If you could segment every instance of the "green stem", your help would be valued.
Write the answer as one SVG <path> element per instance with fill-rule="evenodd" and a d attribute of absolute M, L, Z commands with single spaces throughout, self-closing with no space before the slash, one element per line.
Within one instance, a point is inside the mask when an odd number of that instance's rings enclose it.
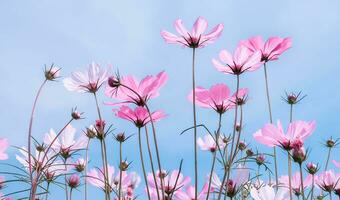
<path fill-rule="evenodd" d="M 331 150 L 332 148 L 329 147 L 328 152 L 326 163 L 324 171 L 326 171 L 328 168 L 328 166 L 330 158 Z"/>
<path fill-rule="evenodd" d="M 48 200 L 48 196 L 49 190 L 50 182 L 47 182 L 46 192 L 45 196 L 45 200 Z"/>
<path fill-rule="evenodd" d="M 195 90 L 196 86 L 195 81 L 195 48 L 193 48 L 192 55 L 192 79 L 193 101 L 193 114 L 194 132 L 194 161 L 195 169 L 194 167 L 195 175 L 195 200 L 197 200 L 198 192 L 198 168 L 197 149 L 197 141 L 196 143 L 197 137 L 197 130 L 196 111 L 196 94 Z"/>
<path fill-rule="evenodd" d="M 86 181 L 87 175 L 88 159 L 88 155 L 90 140 L 89 138 L 86 146 L 85 161 L 86 165 L 85 163 L 84 175 L 85 174 L 84 181 L 85 195 L 84 193 L 85 197 L 85 200 L 87 200 L 87 179 Z"/>
<path fill-rule="evenodd" d="M 99 130 L 102 131 L 103 131 L 103 137 L 100 142 L 101 142 L 101 146 L 102 156 L 103 164 L 105 188 L 105 198 L 106 200 L 110 200 L 110 187 L 111 187 L 108 180 L 108 166 L 106 150 L 105 135 L 104 130 Z M 100 110 L 97 96 L 95 92 L 94 91 L 94 95 L 96 106 L 97 111 L 100 122 L 102 122 L 102 118 Z"/>
<path fill-rule="evenodd" d="M 270 99 L 269 88 L 267 72 L 266 63 L 264 63 L 265 82 L 266 87 L 266 91 L 267 101 L 269 113 L 270 123 L 273 123 L 272 112 Z M 273 147 L 273 154 L 274 158 L 275 172 L 276 188 L 278 188 L 278 171 L 277 160 L 276 151 L 276 147 Z"/>
<path fill-rule="evenodd" d="M 301 185 L 300 183 L 301 187 L 302 199 L 305 200 L 306 200 L 304 192 L 304 188 L 303 177 L 302 165 L 300 163 L 299 165 L 300 173 L 300 177 Z"/>
<path fill-rule="evenodd" d="M 66 200 L 68 200 L 68 192 L 67 181 L 66 170 L 67 172 L 67 167 L 66 162 L 67 164 L 67 159 L 64 159 L 65 170 L 64 181 L 65 192 Z"/>
<path fill-rule="evenodd" d="M 217 200 L 220 200 L 221 198 L 223 188 L 226 180 L 230 179 L 229 178 L 232 165 L 233 152 L 235 139 L 236 132 L 236 128 L 238 115 L 238 104 L 236 103 L 235 111 L 234 122 L 233 132 L 232 139 L 232 145 L 230 151 L 229 161 L 227 161 L 227 165 L 225 168 L 225 170 L 222 182 L 218 196 Z M 236 96 L 238 99 L 238 92 L 240 83 L 239 75 L 237 75 L 236 90 Z"/>
<path fill-rule="evenodd" d="M 157 180 L 156 177 L 157 177 L 155 172 L 153 160 L 152 155 L 151 149 L 149 141 L 149 136 L 147 127 L 145 126 L 146 139 L 148 152 L 150 162 L 152 171 L 152 173 L 155 185 L 157 195 L 157 199 L 160 199 L 159 191 L 158 186 Z"/>
<path fill-rule="evenodd" d="M 32 135 L 32 131 L 34 116 L 36 108 L 37 103 L 42 90 L 47 81 L 47 79 L 46 78 L 39 88 L 34 101 L 30 118 L 28 134 L 28 164 L 30 179 L 32 186 L 30 192 L 30 199 L 35 199 L 35 195 L 37 187 L 37 182 L 36 184 L 34 180 L 33 182 L 32 162 L 31 157 L 31 151 Z"/>
<path fill-rule="evenodd" d="M 212 165 L 210 173 L 209 181 L 208 185 L 208 189 L 206 199 L 207 200 L 209 199 L 211 184 L 213 172 L 215 164 L 217 153 L 216 155 L 217 148 L 220 151 L 219 143 L 220 135 L 221 122 L 222 118 L 222 114 L 219 114 L 218 127 L 215 140 L 216 145 L 216 149 L 213 153 L 213 158 Z"/>
<path fill-rule="evenodd" d="M 291 157 L 289 151 L 287 151 L 288 161 L 288 170 L 289 188 L 290 200 L 294 199 L 293 198 L 292 193 L 292 186 L 291 182 L 292 178 L 292 166 Z"/>
<path fill-rule="evenodd" d="M 311 200 L 313 200 L 314 192 L 314 191 L 315 177 L 313 173 L 312 178 L 312 182 L 311 195 Z"/>
<path fill-rule="evenodd" d="M 147 191 L 148 199 L 151 200 L 150 192 L 147 180 L 147 178 L 144 162 L 143 153 L 141 139 L 141 131 L 139 127 L 138 129 L 138 137 L 139 147 L 140 157 L 142 168 L 144 179 L 146 186 Z"/>
<path fill-rule="evenodd" d="M 120 160 L 119 164 L 120 162 L 119 166 L 120 164 L 119 169 L 119 195 L 118 193 L 119 197 L 118 200 L 121 200 L 122 194 L 122 187 L 121 189 L 122 181 L 122 168 L 121 170 L 122 162 L 122 142 L 119 142 L 119 160 Z"/>

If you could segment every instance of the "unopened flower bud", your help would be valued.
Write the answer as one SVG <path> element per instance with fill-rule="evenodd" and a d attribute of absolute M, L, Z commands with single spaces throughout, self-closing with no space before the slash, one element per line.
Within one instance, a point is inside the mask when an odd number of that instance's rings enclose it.
<path fill-rule="evenodd" d="M 232 198 L 237 194 L 236 185 L 233 180 L 229 179 L 231 180 L 228 180 L 226 184 L 227 188 L 227 196 L 231 198 Z"/>
<path fill-rule="evenodd" d="M 60 69 L 61 68 L 53 67 L 53 65 L 49 68 L 51 69 L 45 69 L 45 76 L 46 80 L 52 81 L 58 78 L 59 77 L 59 73 Z"/>
<path fill-rule="evenodd" d="M 115 88 L 120 86 L 121 84 L 119 80 L 120 79 L 115 78 L 117 77 L 112 76 L 108 78 L 108 85 L 111 87 Z"/>
<path fill-rule="evenodd" d="M 105 124 L 105 120 L 96 120 L 96 124 L 95 124 L 97 132 L 97 138 L 100 139 L 104 139 L 105 135 L 104 131 L 106 123 Z"/>
<path fill-rule="evenodd" d="M 95 137 L 96 137 L 97 134 L 95 128 L 91 125 L 90 127 L 86 128 L 86 132 L 85 133 L 88 138 L 91 139 Z"/>
<path fill-rule="evenodd" d="M 261 154 L 257 156 L 256 159 L 256 163 L 259 165 L 261 165 L 265 163 L 265 158 L 264 154 Z"/>
<path fill-rule="evenodd" d="M 336 142 L 332 139 L 330 139 L 326 141 L 326 146 L 330 148 L 334 147 L 335 143 Z"/>
<path fill-rule="evenodd" d="M 80 184 L 80 177 L 76 174 L 71 175 L 67 180 L 67 183 L 70 188 L 72 189 L 78 187 Z"/>
<path fill-rule="evenodd" d="M 237 132 L 240 132 L 242 128 L 240 124 L 236 124 L 235 129 Z"/>
<path fill-rule="evenodd" d="M 75 109 L 74 109 L 71 114 L 72 118 L 75 120 L 79 120 L 81 117 L 81 113 L 79 112 Z"/>
<path fill-rule="evenodd" d="M 123 131 L 122 133 L 118 133 L 115 138 L 116 138 L 117 141 L 123 143 L 121 142 L 125 142 L 126 139 L 125 134 Z"/>
<path fill-rule="evenodd" d="M 251 149 L 247 149 L 246 152 L 247 157 L 250 157 L 254 155 L 254 153 Z"/>
<path fill-rule="evenodd" d="M 127 171 L 129 166 L 129 163 L 125 162 L 127 161 L 123 161 L 121 162 L 119 167 L 121 171 Z"/>
<path fill-rule="evenodd" d="M 304 149 L 302 148 L 298 149 L 293 149 L 292 153 L 292 157 L 294 161 L 295 162 L 301 164 L 306 160 L 306 154 Z"/>
<path fill-rule="evenodd" d="M 239 150 L 241 151 L 245 150 L 247 146 L 245 142 L 241 141 L 240 141 L 238 145 Z"/>
<path fill-rule="evenodd" d="M 81 159 L 78 159 L 74 165 L 75 169 L 77 172 L 81 172 L 85 170 L 85 167 L 87 163 L 86 162 L 84 159 L 80 158 Z"/>
<path fill-rule="evenodd" d="M 308 173 L 312 175 L 316 174 L 318 170 L 317 165 L 313 163 L 309 162 L 311 163 L 309 163 L 306 165 Z"/>
<path fill-rule="evenodd" d="M 36 150 L 39 152 L 44 152 L 45 151 L 45 147 L 42 143 L 42 145 L 36 145 Z"/>

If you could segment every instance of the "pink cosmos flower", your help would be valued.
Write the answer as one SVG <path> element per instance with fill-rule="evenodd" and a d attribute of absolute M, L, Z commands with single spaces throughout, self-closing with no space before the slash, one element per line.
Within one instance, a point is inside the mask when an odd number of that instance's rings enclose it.
<path fill-rule="evenodd" d="M 106 96 L 123 101 L 122 103 L 134 103 L 140 106 L 144 106 L 147 101 L 152 98 L 159 96 L 159 92 L 160 88 L 164 86 L 168 78 L 167 74 L 163 71 L 154 76 L 150 75 L 145 77 L 139 82 L 135 77 L 131 76 L 126 76 L 118 79 L 115 77 L 111 77 L 108 79 L 108 83 L 106 87 L 105 92 Z M 107 103 L 110 105 L 115 105 L 118 103 Z"/>
<path fill-rule="evenodd" d="M 231 101 L 230 96 L 230 91 L 227 85 L 223 84 L 217 84 L 212 86 L 211 85 L 210 89 L 205 89 L 201 87 L 197 87 L 195 90 L 196 98 L 195 103 L 198 105 L 205 108 L 210 108 L 214 109 L 218 113 L 222 114 L 228 110 L 234 108 L 235 104 Z M 188 97 L 188 100 L 192 102 L 193 98 L 193 96 L 192 98 L 193 92 L 191 92 Z"/>
<path fill-rule="evenodd" d="M 218 39 L 222 32 L 223 28 L 223 24 L 219 24 L 212 29 L 209 33 L 205 34 L 206 31 L 208 26 L 208 22 L 202 17 L 198 17 L 192 28 L 191 32 L 187 30 L 183 23 L 181 19 L 177 19 L 174 24 L 174 26 L 179 35 L 179 36 L 171 33 L 167 31 L 163 31 L 162 30 L 161 35 L 166 42 L 170 44 L 179 44 L 184 47 L 196 48 L 200 48 L 205 46 L 214 42 Z"/>
<path fill-rule="evenodd" d="M 301 179 L 300 174 L 301 173 L 297 172 L 296 173 L 292 175 L 291 181 L 291 185 L 294 192 L 299 195 L 300 193 L 301 195 Z M 289 177 L 287 176 L 281 176 L 279 179 L 279 186 L 283 186 L 287 188 L 289 188 Z M 308 175 L 303 181 L 303 183 L 304 189 L 309 188 L 312 184 L 312 179 L 313 179 L 312 175 Z"/>
<path fill-rule="evenodd" d="M 193 186 L 188 186 L 185 191 L 180 190 L 175 193 L 175 197 L 179 200 L 191 200 L 195 199 L 195 187 Z M 198 193 L 197 200 L 202 200 L 206 199 L 206 194 L 208 191 L 208 184 L 206 184 L 202 187 L 204 188 Z"/>
<path fill-rule="evenodd" d="M 120 118 L 128 120 L 132 122 L 138 127 L 143 127 L 148 123 L 151 121 L 147 110 L 146 108 L 139 106 L 134 109 L 134 110 L 127 106 L 121 106 L 119 110 L 116 112 L 116 116 Z M 160 120 L 165 117 L 165 114 L 161 111 L 156 111 L 152 113 L 151 114 L 151 115 L 153 122 L 156 122 Z"/>
<path fill-rule="evenodd" d="M 49 152 L 46 156 L 44 152 L 35 151 L 35 155 L 31 155 L 31 157 L 33 169 L 37 169 L 39 167 L 40 170 L 43 170 L 44 174 L 49 176 L 53 178 L 55 176 L 65 173 L 71 169 L 71 165 L 66 164 L 66 169 L 63 162 L 59 160 L 51 159 L 56 156 L 53 152 Z M 28 159 L 28 151 L 26 147 L 23 147 L 18 150 L 22 154 L 20 155 L 16 155 L 16 159 L 24 166 L 27 171 L 29 166 Z"/>
<path fill-rule="evenodd" d="M 339 187 L 340 187 L 340 183 L 339 182 L 340 178 L 340 174 L 336 174 L 333 170 L 329 170 L 321 173 L 316 177 L 316 184 L 323 190 L 327 192 L 331 192 L 335 189 Z"/>
<path fill-rule="evenodd" d="M 212 61 L 214 65 L 217 70 L 223 73 L 230 74 L 239 75 L 247 71 L 253 71 L 257 69 L 262 65 L 261 58 L 261 53 L 260 51 L 252 52 L 246 47 L 242 45 L 239 45 L 236 49 L 233 55 L 226 50 L 222 50 L 219 55 L 220 62 L 219 60 L 213 59 Z"/>
<path fill-rule="evenodd" d="M 332 161 L 334 165 L 338 168 L 340 168 L 340 162 L 338 162 L 335 160 Z"/>
<path fill-rule="evenodd" d="M 280 146 L 286 150 L 290 150 L 294 148 L 298 149 L 302 147 L 304 140 L 312 134 L 315 129 L 316 125 L 315 121 L 308 122 L 302 121 L 295 121 L 289 124 L 286 134 L 283 129 L 280 121 L 278 121 L 276 126 L 272 124 L 266 124 L 263 128 L 259 130 L 253 135 L 256 140 L 261 143 L 270 147 Z"/>
<path fill-rule="evenodd" d="M 289 199 L 289 190 L 288 190 L 285 188 L 279 188 L 277 192 L 275 194 L 275 189 L 272 187 L 268 185 L 265 185 L 265 186 L 258 188 L 251 188 L 250 193 L 251 197 L 255 200 L 285 200 Z"/>
<path fill-rule="evenodd" d="M 233 197 L 238 193 L 240 188 L 244 186 L 244 184 L 248 182 L 250 173 L 248 169 L 241 165 L 239 165 L 235 170 L 235 177 L 225 181 L 225 182 L 222 189 L 223 189 L 223 192 L 227 194 L 228 197 Z M 221 187 L 222 183 L 216 173 L 213 173 L 212 178 L 211 185 L 213 190 L 215 191 L 219 191 Z"/>
<path fill-rule="evenodd" d="M 89 92 L 93 93 L 97 91 L 106 80 L 110 73 L 110 66 L 106 69 L 100 68 L 101 67 L 97 64 L 93 62 L 89 67 L 90 68 L 86 71 L 77 71 L 72 73 L 71 77 L 65 78 L 63 81 L 65 88 L 69 90 L 70 91 L 85 92 Z"/>
<path fill-rule="evenodd" d="M 261 60 L 265 62 L 271 61 L 273 60 L 277 60 L 278 58 L 281 54 L 292 46 L 292 42 L 291 38 L 287 37 L 287 38 L 274 37 L 270 37 L 265 43 L 262 38 L 263 37 L 257 36 L 256 36 L 247 40 L 241 41 L 241 45 L 243 45 L 247 47 L 251 52 L 255 52 L 260 51 L 262 55 L 262 56 Z"/>
<path fill-rule="evenodd" d="M 92 185 L 96 187 L 100 188 L 104 190 L 105 186 L 105 182 L 104 173 L 103 169 L 98 169 L 100 170 L 95 169 L 91 169 L 87 174 L 87 176 L 86 180 Z M 108 178 L 108 183 L 112 189 L 115 185 L 114 182 L 115 175 L 114 174 L 114 167 L 109 165 L 107 167 L 108 171 L 108 175 L 107 180 Z"/>
<path fill-rule="evenodd" d="M 7 155 L 6 151 L 9 146 L 9 143 L 7 139 L 5 138 L 0 138 L 0 160 L 4 160 L 8 159 L 8 155 Z"/>
<path fill-rule="evenodd" d="M 168 173 L 164 170 L 161 171 L 163 172 L 157 171 L 156 173 L 157 177 L 156 178 L 158 189 L 161 190 L 161 182 L 160 178 L 163 177 L 164 186 L 164 190 L 166 194 L 171 194 L 177 190 L 178 189 L 184 187 L 186 187 L 190 181 L 190 177 L 183 177 L 185 176 L 181 173 L 179 173 L 179 170 L 174 170 L 170 173 Z M 156 190 L 156 186 L 154 181 L 152 173 L 148 173 L 147 178 L 147 179 L 150 189 Z M 176 185 L 176 181 L 177 179 L 177 183 Z M 178 176 L 178 180 L 177 178 Z"/>
<path fill-rule="evenodd" d="M 67 158 L 71 155 L 72 152 L 83 149 L 86 147 L 87 142 L 88 138 L 87 137 L 83 135 L 76 140 L 75 137 L 76 130 L 70 123 L 63 131 L 60 135 L 54 142 L 51 147 L 56 151 L 61 153 L 61 155 Z M 48 145 L 50 145 L 57 135 L 53 129 L 50 129 L 49 133 L 46 133 L 44 139 L 44 143 Z"/>
<path fill-rule="evenodd" d="M 205 134 L 207 135 L 204 135 L 203 140 L 200 136 L 197 140 L 197 143 L 200 148 L 204 151 L 208 151 L 214 152 L 217 150 L 218 150 L 215 139 L 209 134 Z M 226 144 L 224 143 L 222 138 L 220 138 L 218 139 L 219 149 L 224 149 L 224 148 Z"/>
<path fill-rule="evenodd" d="M 122 173 L 122 190 L 124 193 L 133 192 L 133 190 L 137 188 L 140 183 L 141 179 L 139 175 L 134 172 L 128 173 L 124 171 Z M 94 169 L 92 169 L 88 172 L 87 177 L 87 181 L 92 185 L 96 187 L 100 188 L 104 190 L 105 186 L 104 182 L 105 182 L 104 176 L 103 169 L 98 169 L 100 170 Z M 111 188 L 111 190 L 115 189 L 116 191 L 119 187 L 119 170 L 115 175 L 115 171 L 113 166 L 108 165 L 108 181 L 109 185 Z"/>

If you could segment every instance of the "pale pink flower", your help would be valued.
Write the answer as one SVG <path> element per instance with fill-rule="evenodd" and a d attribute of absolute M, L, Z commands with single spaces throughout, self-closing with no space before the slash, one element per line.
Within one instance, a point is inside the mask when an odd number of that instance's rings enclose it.
<path fill-rule="evenodd" d="M 170 194 L 171 194 L 177 190 L 179 188 L 185 187 L 189 184 L 190 180 L 190 177 L 184 177 L 184 175 L 177 170 L 174 170 L 170 173 L 165 172 L 167 171 L 162 170 L 162 172 L 158 171 L 156 173 L 156 178 L 158 189 L 161 190 L 161 182 L 160 177 L 163 177 L 164 189 L 165 193 Z M 156 187 L 153 177 L 152 173 L 148 173 L 147 178 L 148 183 L 150 188 L 151 188 L 155 189 Z M 176 181 L 177 179 L 177 183 L 176 185 Z M 177 178 L 178 176 L 178 180 Z"/>
<path fill-rule="evenodd" d="M 292 42 L 291 38 L 287 37 L 287 38 L 274 37 L 270 37 L 265 43 L 262 38 L 263 37 L 257 36 L 256 36 L 247 40 L 241 41 L 241 44 L 247 47 L 251 52 L 255 52 L 260 51 L 262 55 L 262 61 L 267 62 L 273 60 L 277 60 L 278 58 L 281 54 L 292 46 Z"/>
<path fill-rule="evenodd" d="M 205 34 L 206 31 L 208 26 L 208 22 L 202 17 L 198 17 L 192 28 L 191 32 L 187 30 L 183 23 L 181 19 L 177 19 L 174 24 L 174 26 L 179 35 L 176 35 L 171 33 L 167 31 L 163 31 L 162 30 L 161 35 L 167 43 L 174 44 L 180 44 L 181 46 L 193 48 L 200 48 L 205 46 L 214 42 L 218 39 L 222 32 L 223 28 L 223 24 L 219 24 L 213 28 L 210 32 Z"/>
<path fill-rule="evenodd" d="M 297 172 L 296 173 L 292 175 L 291 180 L 291 185 L 293 190 L 296 194 L 300 194 L 301 192 L 301 179 L 300 174 L 301 173 Z M 286 176 L 281 176 L 279 179 L 279 186 L 283 186 L 284 187 L 289 188 L 289 177 L 285 175 Z M 312 175 L 308 175 L 303 181 L 303 183 L 304 189 L 309 188 L 312 184 L 312 179 L 313 179 Z"/>
<path fill-rule="evenodd" d="M 217 84 L 210 87 L 210 89 L 205 89 L 202 87 L 197 87 L 195 90 L 196 101 L 195 99 L 196 104 L 202 107 L 206 108 L 210 108 L 214 109 L 218 113 L 222 114 L 228 110 L 234 108 L 235 104 L 231 101 L 230 90 L 227 85 L 220 83 L 222 84 Z M 193 91 L 191 91 L 191 92 L 188 96 L 188 100 L 192 102 L 193 100 Z"/>
<path fill-rule="evenodd" d="M 105 189 L 105 185 L 104 170 L 102 169 L 92 169 L 87 173 L 87 177 L 86 180 L 92 185 L 96 187 L 100 188 L 104 190 Z M 114 181 L 115 176 L 114 173 L 114 167 L 109 165 L 107 166 L 108 172 L 108 178 L 107 176 L 109 186 L 112 188 L 116 187 L 115 186 Z"/>
<path fill-rule="evenodd" d="M 274 191 L 276 190 L 272 187 L 268 185 L 265 185 L 265 186 L 258 188 L 254 188 L 256 187 L 251 188 L 250 193 L 251 197 L 255 200 L 285 200 L 289 199 L 289 190 L 288 190 L 285 188 L 279 188 L 277 192 Z"/>
<path fill-rule="evenodd" d="M 83 158 L 78 158 L 76 162 L 73 164 L 76 171 L 81 172 L 84 170 L 88 162 L 88 161 Z"/>
<path fill-rule="evenodd" d="M 6 151 L 9 146 L 9 143 L 7 139 L 5 138 L 0 138 L 0 160 L 4 160 L 8 159 L 8 155 L 7 155 Z"/>
<path fill-rule="evenodd" d="M 195 187 L 190 185 L 183 191 L 184 190 L 180 190 L 175 193 L 175 197 L 179 200 L 191 200 L 195 199 Z M 206 199 L 206 195 L 208 191 L 208 184 L 205 184 L 200 192 L 198 192 L 197 199 L 198 200 L 202 200 Z"/>
<path fill-rule="evenodd" d="M 340 176 L 339 172 L 337 175 L 333 170 L 329 170 L 321 173 L 316 177 L 316 184 L 323 190 L 327 192 L 331 192 L 339 187 L 340 187 Z"/>
<path fill-rule="evenodd" d="M 89 69 L 85 71 L 76 71 L 71 74 L 71 77 L 65 78 L 63 81 L 65 87 L 70 91 L 85 92 L 89 92 L 93 93 L 97 91 L 106 80 L 109 75 L 111 70 L 109 66 L 107 69 L 102 68 L 97 64 L 93 62 L 94 63 L 90 64 Z"/>
<path fill-rule="evenodd" d="M 227 196 L 232 197 L 233 197 L 238 193 L 240 188 L 242 187 L 248 182 L 250 173 L 248 169 L 241 165 L 240 165 L 233 171 L 235 171 L 235 175 L 234 177 L 229 179 L 230 180 L 226 180 L 222 188 L 223 192 L 227 194 Z M 211 182 L 211 186 L 214 191 L 219 191 L 221 187 L 222 183 L 216 173 L 213 173 Z"/>
<path fill-rule="evenodd" d="M 334 165 L 338 168 L 340 168 L 340 162 L 338 162 L 335 160 L 332 161 Z"/>
<path fill-rule="evenodd" d="M 111 77 L 108 79 L 108 83 L 106 87 L 105 92 L 106 96 L 122 101 L 123 102 L 117 103 L 108 103 L 108 105 L 115 105 L 125 103 L 133 103 L 140 106 L 144 106 L 147 101 L 152 98 L 159 96 L 159 92 L 160 88 L 164 86 L 167 81 L 168 77 L 166 73 L 162 71 L 155 76 L 149 75 L 144 78 L 139 82 L 134 76 L 126 76 L 119 78 L 119 83 L 115 83 L 116 77 Z"/>
<path fill-rule="evenodd" d="M 43 152 L 35 151 L 35 155 L 31 155 L 32 164 L 32 168 L 35 169 L 39 168 L 43 170 L 45 174 L 53 175 L 54 176 L 59 175 L 65 173 L 71 169 L 71 165 L 67 164 L 66 167 L 62 161 L 53 159 L 54 156 L 55 158 L 55 154 L 53 152 L 49 152 L 45 157 L 45 152 Z M 28 152 L 26 147 L 23 147 L 18 150 L 22 154 L 20 155 L 16 155 L 16 159 L 24 166 L 27 171 L 29 166 L 28 157 Z"/>
<path fill-rule="evenodd" d="M 224 149 L 225 145 L 222 138 L 219 138 L 218 141 L 218 147 L 216 144 L 215 138 L 213 138 L 210 134 L 206 134 L 205 136 L 204 134 L 203 140 L 200 136 L 197 140 L 197 143 L 200 148 L 204 151 L 209 151 L 214 152 L 219 149 Z"/>
<path fill-rule="evenodd" d="M 242 45 L 239 45 L 236 49 L 233 55 L 226 50 L 222 50 L 219 55 L 220 62 L 219 60 L 213 59 L 212 61 L 216 69 L 221 72 L 228 74 L 240 75 L 244 72 L 257 70 L 262 64 L 261 59 L 261 53 L 260 51 L 252 52 L 246 47 Z"/>
<path fill-rule="evenodd" d="M 286 134 L 283 129 L 280 121 L 278 121 L 276 126 L 272 124 L 266 124 L 263 128 L 259 130 L 253 135 L 256 140 L 261 143 L 270 147 L 279 146 L 287 150 L 291 150 L 293 148 L 300 148 L 303 146 L 304 140 L 312 134 L 315 129 L 316 125 L 315 121 L 308 122 L 304 121 L 295 121 L 289 124 Z"/>
<path fill-rule="evenodd" d="M 143 127 L 148 123 L 151 121 L 147 110 L 146 108 L 139 106 L 134 109 L 134 110 L 127 106 L 121 106 L 119 110 L 116 112 L 116 116 L 120 118 L 125 119 L 132 122 L 138 127 Z M 151 117 L 154 123 L 160 120 L 165 117 L 165 114 L 161 111 L 156 111 L 151 113 Z"/>
<path fill-rule="evenodd" d="M 60 152 L 62 156 L 66 157 L 70 156 L 72 152 L 86 148 L 88 138 L 87 137 L 83 135 L 81 136 L 77 139 L 75 139 L 76 130 L 70 123 L 62 132 L 59 136 L 53 143 L 51 147 L 57 152 Z M 57 136 L 57 135 L 53 129 L 50 129 L 49 133 L 46 133 L 44 138 L 44 142 L 45 144 L 50 145 L 52 142 Z"/>

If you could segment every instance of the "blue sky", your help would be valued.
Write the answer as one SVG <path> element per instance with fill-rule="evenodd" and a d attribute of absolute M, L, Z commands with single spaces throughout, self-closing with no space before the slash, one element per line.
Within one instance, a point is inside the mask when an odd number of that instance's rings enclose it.
<path fill-rule="evenodd" d="M 190 73 L 191 51 L 178 46 L 165 44 L 159 33 L 163 29 L 174 32 L 173 21 L 180 17 L 189 28 L 198 16 L 203 16 L 209 21 L 210 27 L 218 23 L 223 23 L 225 27 L 222 35 L 216 43 L 198 51 L 197 56 L 197 84 L 207 88 L 216 83 L 224 83 L 235 89 L 235 80 L 233 76 L 221 74 L 214 69 L 210 60 L 218 55 L 221 49 L 233 50 L 239 41 L 255 35 L 260 35 L 266 38 L 270 36 L 292 36 L 294 46 L 282 56 L 279 61 L 269 63 L 269 77 L 274 119 L 281 119 L 285 124 L 288 120 L 288 106 L 282 102 L 281 97 L 285 91 L 301 91 L 309 96 L 295 109 L 294 119 L 317 120 L 317 129 L 306 145 L 311 147 L 311 161 L 322 162 L 326 156 L 326 150 L 319 144 L 330 136 L 339 137 L 338 117 L 339 105 L 338 87 L 340 83 L 338 77 L 340 73 L 338 51 L 340 43 L 339 12 L 340 2 L 335 0 L 271 1 L 267 0 L 249 1 L 218 0 L 214 1 L 177 1 L 95 1 L 85 0 L 65 1 L 23 1 L 13 0 L 0 2 L 0 25 L 2 29 L 0 33 L 0 52 L 1 58 L 0 69 L 2 90 L 0 101 L 1 111 L 0 118 L 2 127 L 0 136 L 9 138 L 12 145 L 20 146 L 25 145 L 29 116 L 35 92 L 43 79 L 43 65 L 53 63 L 62 68 L 62 76 L 68 76 L 72 71 L 85 68 L 90 62 L 95 61 L 104 65 L 110 63 L 123 74 L 133 74 L 140 78 L 164 70 L 169 74 L 169 81 L 161 91 L 161 96 L 150 103 L 152 108 L 165 110 L 169 117 L 157 124 L 163 166 L 167 169 L 173 169 L 177 167 L 181 158 L 184 158 L 184 174 L 193 176 L 191 135 L 179 136 L 180 131 L 192 125 L 191 105 L 186 98 L 191 86 Z M 45 87 L 38 105 L 34 127 L 34 137 L 40 138 L 51 128 L 58 129 L 68 120 L 70 109 L 75 106 L 86 113 L 86 119 L 73 124 L 79 131 L 93 122 L 96 117 L 93 99 L 91 95 L 67 92 L 60 81 L 49 84 Z M 241 86 L 250 88 L 250 99 L 245 108 L 245 128 L 243 137 L 249 142 L 254 149 L 270 152 L 269 149 L 252 141 L 252 134 L 268 121 L 264 89 L 263 69 L 242 76 Z M 129 134 L 135 134 L 136 130 L 132 125 L 114 117 L 110 107 L 103 107 L 104 116 L 109 123 L 113 123 L 117 131 L 124 131 Z M 136 136 L 125 145 L 125 155 L 130 160 L 135 160 L 131 169 L 140 172 L 139 159 L 134 156 L 136 152 Z M 213 129 L 217 122 L 217 115 L 210 110 L 198 109 L 198 121 L 203 122 Z M 201 181 L 208 172 L 210 158 L 208 153 L 200 152 L 200 167 Z M 117 144 L 110 138 L 109 144 L 111 164 L 117 164 Z M 98 144 L 93 142 L 91 155 L 93 167 L 101 163 L 95 158 L 99 151 Z M 227 113 L 223 121 L 223 131 L 227 133 L 232 123 L 232 113 Z M 13 148 L 9 150 L 12 163 L 18 164 L 13 158 L 17 151 Z M 103 195 L 100 191 L 91 187 L 91 196 Z M 56 188 L 50 199 L 61 198 L 56 193 L 60 189 Z M 280 162 L 280 172 L 285 173 L 285 162 Z M 101 102 L 108 100 L 104 95 L 100 95 Z M 80 199 L 81 193 L 75 191 L 75 195 Z M 334 150 L 339 154 L 339 149 Z"/>

